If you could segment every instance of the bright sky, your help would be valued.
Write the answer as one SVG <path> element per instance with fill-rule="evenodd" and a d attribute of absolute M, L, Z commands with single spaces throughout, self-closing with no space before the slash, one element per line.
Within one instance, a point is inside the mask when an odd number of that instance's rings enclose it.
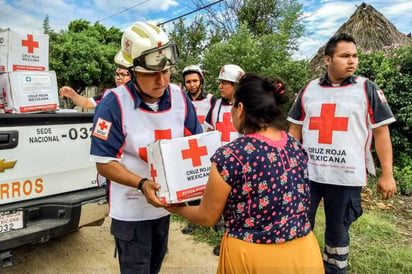
<path fill-rule="evenodd" d="M 120 29 L 127 28 L 133 21 L 144 21 L 163 22 L 189 12 L 196 9 L 190 0 L 146 0 L 124 1 L 88 0 L 71 0 L 67 1 L 59 0 L 13 0 L 0 0 L 0 28 L 10 28 L 19 32 L 37 33 L 41 32 L 44 18 L 48 14 L 50 27 L 56 31 L 67 29 L 68 24 L 75 19 L 83 19 L 93 23 L 98 21 L 108 27 L 114 26 Z M 334 0 L 299 0 L 303 5 L 304 13 L 304 23 L 308 34 L 299 41 L 300 50 L 294 55 L 298 58 L 310 58 L 314 56 L 319 48 L 332 36 L 343 23 L 347 21 L 356 9 L 363 1 L 345 0 L 338 1 Z M 392 22 L 398 30 L 406 34 L 412 31 L 412 0 L 365 0 L 366 3 L 370 4 Z M 201 10 L 194 15 L 202 15 Z M 210 0 L 210 4 L 217 0 Z"/>

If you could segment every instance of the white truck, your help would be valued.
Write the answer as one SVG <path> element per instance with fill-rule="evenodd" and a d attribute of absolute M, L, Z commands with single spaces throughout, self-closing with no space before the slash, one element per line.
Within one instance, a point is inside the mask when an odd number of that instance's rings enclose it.
<path fill-rule="evenodd" d="M 90 144 L 92 129 L 92 113 L 73 113 L 0 114 L 0 268 L 13 265 L 12 250 L 23 245 L 41 243 L 76 230 L 83 226 L 94 225 L 101 225 L 108 212 L 108 208 L 104 189 L 98 187 L 96 180 L 96 169 L 94 163 L 89 160 Z"/>

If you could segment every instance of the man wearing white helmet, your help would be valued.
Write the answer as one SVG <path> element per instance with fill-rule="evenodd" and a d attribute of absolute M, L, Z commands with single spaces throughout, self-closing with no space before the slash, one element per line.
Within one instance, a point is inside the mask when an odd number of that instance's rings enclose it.
<path fill-rule="evenodd" d="M 236 65 L 232 64 L 227 64 L 229 65 L 224 65 L 220 71 L 218 79 L 219 81 L 219 88 L 221 93 L 221 97 L 212 107 L 209 111 L 206 117 L 205 123 L 207 126 L 209 131 L 213 130 L 217 130 L 221 133 L 221 137 L 222 145 L 226 144 L 238 137 L 238 133 L 234 128 L 231 121 L 231 109 L 233 104 L 235 87 L 241 77 L 245 73 L 242 68 Z"/>
<path fill-rule="evenodd" d="M 195 65 L 189 65 L 183 69 L 182 74 L 184 86 L 196 110 L 197 116 L 205 132 L 207 131 L 207 126 L 203 125 L 205 120 L 205 118 L 212 105 L 214 105 L 217 99 L 216 97 L 211 94 L 204 91 L 204 76 L 202 71 L 200 67 Z"/>
<path fill-rule="evenodd" d="M 154 187 L 147 161 L 146 145 L 158 139 L 168 139 L 201 133 L 202 129 L 190 100 L 180 87 L 170 83 L 170 68 L 177 62 L 177 49 L 164 32 L 154 25 L 137 21 L 122 34 L 121 50 L 115 55 L 115 63 L 134 68 L 133 79 L 124 85 L 107 91 L 102 101 L 97 105 L 94 117 L 91 150 L 91 159 L 95 161 L 98 172 L 111 181 L 110 187 L 109 212 L 112 219 L 111 232 L 114 236 L 119 259 L 121 273 L 159 273 L 167 247 L 170 216 L 168 211 L 153 206 L 146 200 L 157 199 L 148 189 Z"/>
<path fill-rule="evenodd" d="M 203 84 L 204 84 L 204 77 L 203 72 L 199 66 L 195 65 L 189 65 L 182 70 L 182 74 L 184 86 L 190 99 L 191 99 L 194 106 L 200 123 L 202 124 L 203 130 L 205 133 L 207 130 L 207 126 L 204 125 L 205 118 L 207 114 L 210 109 L 216 102 L 217 98 L 211 94 L 205 92 Z M 180 231 L 185 234 L 190 234 L 193 232 L 197 225 L 190 223 Z M 195 201 L 189 202 L 190 205 L 197 205 L 200 203 L 200 199 Z"/>
<path fill-rule="evenodd" d="M 218 130 L 221 134 L 221 139 L 222 145 L 224 145 L 235 139 L 239 136 L 238 131 L 234 127 L 232 123 L 231 111 L 233 104 L 234 98 L 235 86 L 244 74 L 244 70 L 238 66 L 233 64 L 227 64 L 222 67 L 218 77 L 219 83 L 219 87 L 221 94 L 221 98 L 216 101 L 216 102 L 209 111 L 206 117 L 205 122 L 208 131 Z M 213 253 L 218 256 L 220 255 L 220 245 L 213 248 Z M 214 226 L 216 230 L 221 230 L 223 227 L 221 222 Z"/>

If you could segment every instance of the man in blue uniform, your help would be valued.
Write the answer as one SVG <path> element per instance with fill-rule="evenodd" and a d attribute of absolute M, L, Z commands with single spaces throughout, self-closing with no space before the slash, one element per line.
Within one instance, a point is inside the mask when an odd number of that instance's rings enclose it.
<path fill-rule="evenodd" d="M 146 146 L 158 139 L 168 139 L 201 133 L 202 129 L 189 98 L 178 86 L 170 83 L 170 68 L 177 62 L 177 49 L 164 32 L 154 25 L 137 21 L 123 33 L 121 49 L 115 57 L 115 63 L 120 64 L 130 63 L 134 72 L 133 79 L 124 85 L 107 91 L 104 98 L 97 106 L 94 117 L 91 151 L 91 159 L 95 161 L 98 172 L 110 180 L 110 205 L 109 212 L 112 219 L 111 232 L 114 236 L 119 259 L 121 273 L 158 273 L 167 248 L 170 214 L 162 208 L 156 208 L 147 202 L 144 191 L 155 184 L 150 179 L 150 172 L 147 162 Z"/>

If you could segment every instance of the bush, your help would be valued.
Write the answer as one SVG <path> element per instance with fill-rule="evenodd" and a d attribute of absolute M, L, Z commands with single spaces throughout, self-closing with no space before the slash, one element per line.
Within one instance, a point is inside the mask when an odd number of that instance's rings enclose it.
<path fill-rule="evenodd" d="M 358 74 L 369 78 L 376 83 L 383 90 L 397 121 L 390 125 L 394 159 L 394 175 L 397 180 L 399 189 L 405 194 L 410 194 L 412 190 L 411 186 L 412 182 L 411 167 L 412 161 L 411 157 L 412 153 L 412 144 L 411 144 L 412 130 L 412 45 L 403 47 L 393 46 L 385 48 L 383 52 L 360 52 L 359 56 L 360 62 L 358 68 Z"/>

